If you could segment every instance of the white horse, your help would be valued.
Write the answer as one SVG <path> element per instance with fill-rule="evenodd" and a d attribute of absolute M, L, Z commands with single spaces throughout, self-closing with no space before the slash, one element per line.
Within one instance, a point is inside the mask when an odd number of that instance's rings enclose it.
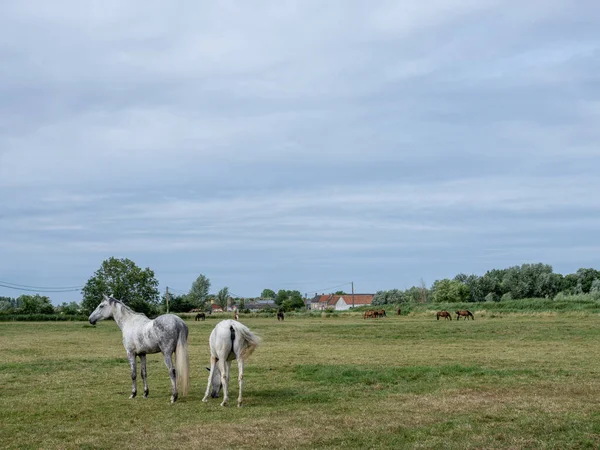
<path fill-rule="evenodd" d="M 89 321 L 92 325 L 101 320 L 113 317 L 123 334 L 123 342 L 131 368 L 132 390 L 130 398 L 134 398 L 137 393 L 136 356 L 139 356 L 141 365 L 141 373 L 144 385 L 144 398 L 148 397 L 149 391 L 147 383 L 146 362 L 146 354 L 162 352 L 168 369 L 172 385 L 171 404 L 178 399 L 178 386 L 183 396 L 187 394 L 189 383 L 189 367 L 187 343 L 188 327 L 182 319 L 175 315 L 165 314 L 151 320 L 143 314 L 135 312 L 120 300 L 104 295 L 103 300 L 89 317 Z M 176 370 L 173 366 L 171 355 L 176 352 Z"/>
<path fill-rule="evenodd" d="M 208 385 L 202 402 L 208 402 L 209 395 L 213 398 L 218 398 L 221 388 L 223 388 L 224 396 L 221 406 L 226 406 L 229 400 L 228 387 L 230 373 L 231 361 L 235 358 L 238 362 L 238 378 L 239 386 L 238 407 L 242 407 L 243 370 L 245 361 L 252 353 L 260 343 L 261 339 L 250 331 L 248 327 L 239 322 L 230 319 L 219 322 L 215 327 L 211 333 L 209 341 L 211 356 L 211 366 L 209 370 Z"/>

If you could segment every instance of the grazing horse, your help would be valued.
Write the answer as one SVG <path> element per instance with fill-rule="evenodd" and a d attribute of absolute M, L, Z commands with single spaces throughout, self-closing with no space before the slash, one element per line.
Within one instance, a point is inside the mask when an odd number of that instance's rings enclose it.
<path fill-rule="evenodd" d="M 200 320 L 204 321 L 206 317 L 205 313 L 201 313 L 203 312 L 199 313 L 195 316 L 195 321 L 199 321 Z"/>
<path fill-rule="evenodd" d="M 460 311 L 456 311 L 457 316 L 457 320 L 460 320 L 461 315 L 462 316 L 466 319 L 464 320 L 468 320 L 469 316 L 472 320 L 474 320 L 474 316 L 473 315 L 470 311 L 466 310 L 458 310 Z"/>
<path fill-rule="evenodd" d="M 89 317 L 89 322 L 93 325 L 102 320 L 113 317 L 123 335 L 123 342 L 131 368 L 132 390 L 130 398 L 134 398 L 137 393 L 136 356 L 139 356 L 141 365 L 141 373 L 144 385 L 144 398 L 148 397 L 149 391 L 147 383 L 146 360 L 146 355 L 161 352 L 164 356 L 164 361 L 168 369 L 172 385 L 171 404 L 178 399 L 178 387 L 184 397 L 187 393 L 189 382 L 189 367 L 187 342 L 188 328 L 184 321 L 176 315 L 168 314 L 161 315 L 152 321 L 142 313 L 137 313 L 127 306 L 120 300 L 104 295 L 102 301 Z M 173 367 L 172 358 L 172 353 L 176 353 L 175 367 Z"/>
<path fill-rule="evenodd" d="M 281 321 L 279 320 L 284 321 L 284 312 L 280 310 L 277 313 L 277 320 L 279 321 Z"/>
<path fill-rule="evenodd" d="M 365 310 L 363 317 L 364 319 L 368 318 L 375 317 L 374 315 L 374 311 L 370 310 L 366 311 Z"/>
<path fill-rule="evenodd" d="M 231 361 L 235 358 L 238 362 L 238 378 L 239 386 L 238 407 L 242 406 L 242 396 L 244 363 L 260 343 L 261 339 L 250 331 L 248 327 L 239 322 L 228 319 L 218 323 L 210 334 L 209 343 L 211 358 L 211 366 L 209 370 L 208 383 L 203 402 L 207 402 L 209 397 L 217 398 L 222 387 L 225 394 L 221 406 L 226 406 L 229 399 L 228 387 L 230 375 Z"/>
<path fill-rule="evenodd" d="M 399 307 L 397 310 L 397 315 L 401 315 L 401 310 Z"/>
<path fill-rule="evenodd" d="M 444 310 L 436 313 L 437 321 L 441 317 L 445 318 L 447 320 L 452 320 L 452 316 L 451 315 L 448 311 Z"/>
<path fill-rule="evenodd" d="M 384 309 L 379 309 L 381 310 L 377 310 L 376 312 L 379 316 L 386 317 L 387 317 L 386 312 Z"/>

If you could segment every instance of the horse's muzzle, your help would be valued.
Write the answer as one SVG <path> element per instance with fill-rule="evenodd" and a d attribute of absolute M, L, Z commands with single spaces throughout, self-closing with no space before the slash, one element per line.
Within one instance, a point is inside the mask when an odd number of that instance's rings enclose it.
<path fill-rule="evenodd" d="M 91 319 L 90 318 L 89 322 L 91 325 L 95 325 L 96 323 L 96 321 L 95 321 Z"/>

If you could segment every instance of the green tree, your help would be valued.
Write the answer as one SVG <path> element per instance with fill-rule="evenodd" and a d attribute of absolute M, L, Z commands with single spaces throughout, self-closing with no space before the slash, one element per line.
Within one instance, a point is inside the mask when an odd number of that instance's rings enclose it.
<path fill-rule="evenodd" d="M 76 315 L 81 313 L 81 309 L 80 305 L 75 302 L 68 303 L 64 302 L 56 309 L 60 312 L 66 315 Z"/>
<path fill-rule="evenodd" d="M 469 300 L 470 296 L 470 292 L 467 286 L 459 281 L 447 279 L 444 279 L 435 281 L 431 288 L 433 301 L 436 303 L 457 302 L 465 302 Z"/>
<path fill-rule="evenodd" d="M 188 294 L 187 301 L 194 305 L 192 308 L 203 308 L 208 298 L 210 288 L 211 284 L 209 279 L 201 273 L 193 283 Z"/>
<path fill-rule="evenodd" d="M 241 312 L 245 307 L 245 303 L 244 298 L 241 298 L 239 302 L 239 308 L 238 308 Z"/>
<path fill-rule="evenodd" d="M 340 291 L 337 291 L 336 290 L 335 295 L 339 295 L 343 296 L 347 294 L 342 290 L 338 290 Z"/>
<path fill-rule="evenodd" d="M 264 289 L 261 294 L 261 298 L 269 298 L 274 299 L 276 298 L 276 294 L 273 290 L 269 289 Z"/>
<path fill-rule="evenodd" d="M 141 269 L 132 261 L 128 259 L 119 259 L 112 257 L 102 262 L 100 267 L 87 282 L 82 291 L 83 297 L 81 305 L 84 312 L 88 314 L 95 309 L 102 299 L 103 294 L 110 295 L 122 301 L 134 310 L 149 315 L 155 313 L 159 302 L 158 282 L 155 277 L 154 272 L 149 268 Z"/>
<path fill-rule="evenodd" d="M 223 287 L 218 293 L 216 297 L 216 303 L 222 307 L 223 311 L 227 311 L 227 305 L 229 297 L 229 292 L 228 287 Z"/>
<path fill-rule="evenodd" d="M 38 294 L 33 295 L 21 295 L 18 300 L 22 303 L 22 309 L 23 313 L 28 314 L 51 314 L 55 312 L 50 300 L 47 296 L 42 296 Z"/>
<path fill-rule="evenodd" d="M 274 299 L 275 304 L 281 306 L 285 300 L 287 300 L 289 296 L 289 294 L 287 290 L 279 290 L 277 293 L 277 294 Z"/>
<path fill-rule="evenodd" d="M 188 312 L 193 309 L 197 307 L 195 302 L 190 301 L 188 295 L 177 295 L 169 294 L 169 313 L 184 312 Z M 166 310 L 166 297 L 165 294 L 161 297 L 165 312 Z"/>

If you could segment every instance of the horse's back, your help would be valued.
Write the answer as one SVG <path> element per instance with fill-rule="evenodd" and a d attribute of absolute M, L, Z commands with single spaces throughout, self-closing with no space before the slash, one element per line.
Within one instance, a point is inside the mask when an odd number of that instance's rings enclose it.
<path fill-rule="evenodd" d="M 188 332 L 188 328 L 184 321 L 178 316 L 171 314 L 165 314 L 160 316 L 159 316 L 146 325 L 148 327 L 147 334 L 149 341 L 154 341 L 161 351 L 169 350 L 174 351 L 181 333 L 187 341 Z"/>

